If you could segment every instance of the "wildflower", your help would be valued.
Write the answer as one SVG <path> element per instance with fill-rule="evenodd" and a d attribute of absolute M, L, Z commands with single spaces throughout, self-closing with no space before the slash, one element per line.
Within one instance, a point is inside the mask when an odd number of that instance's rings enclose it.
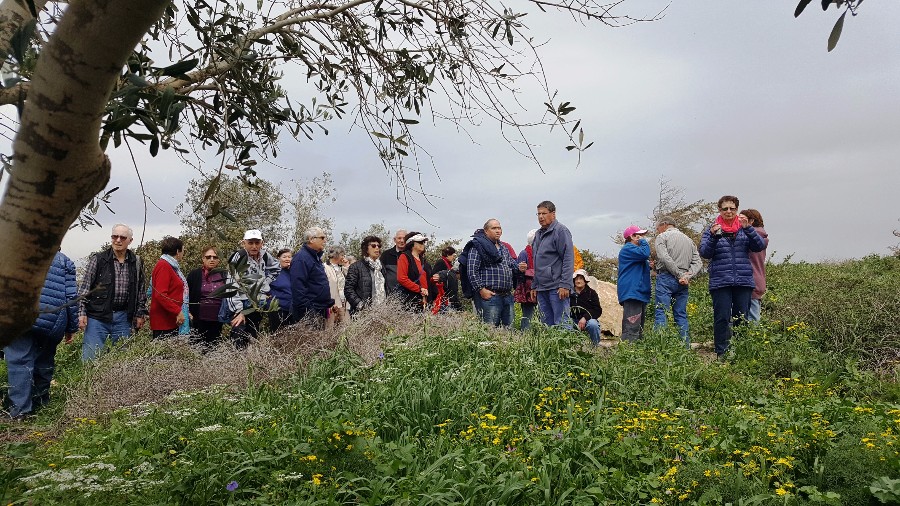
<path fill-rule="evenodd" d="M 313 485 L 317 485 L 315 486 L 321 485 L 322 482 L 321 479 L 323 475 L 317 473 L 312 476 L 312 481 Z"/>
<path fill-rule="evenodd" d="M 385 357 L 385 355 L 383 351 L 378 353 L 377 358 L 382 359 L 386 358 Z"/>
<path fill-rule="evenodd" d="M 226 490 L 230 491 L 228 492 L 233 492 L 239 488 L 239 484 L 235 481 L 230 481 L 226 486 Z"/>

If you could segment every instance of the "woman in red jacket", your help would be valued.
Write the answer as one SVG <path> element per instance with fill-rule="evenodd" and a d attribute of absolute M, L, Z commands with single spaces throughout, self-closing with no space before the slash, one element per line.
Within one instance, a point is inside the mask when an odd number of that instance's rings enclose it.
<path fill-rule="evenodd" d="M 152 292 L 150 306 L 150 324 L 154 338 L 166 337 L 176 335 L 179 328 L 184 321 L 183 305 L 188 296 L 186 279 L 180 268 L 179 263 L 183 257 L 183 242 L 179 239 L 172 237 L 166 237 L 161 242 L 162 256 L 155 266 L 152 273 Z"/>
<path fill-rule="evenodd" d="M 428 297 L 428 282 L 427 265 L 424 260 L 424 252 L 428 239 L 422 234 L 418 232 L 410 232 L 405 236 L 406 244 L 404 252 L 397 259 L 397 278 L 400 289 L 401 302 L 405 309 L 422 313 Z"/>

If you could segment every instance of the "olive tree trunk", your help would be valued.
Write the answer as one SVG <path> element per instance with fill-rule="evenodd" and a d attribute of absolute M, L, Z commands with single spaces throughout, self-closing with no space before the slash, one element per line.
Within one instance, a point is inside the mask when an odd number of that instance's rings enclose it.
<path fill-rule="evenodd" d="M 105 187 L 110 175 L 110 162 L 99 146 L 100 121 L 116 79 L 120 76 L 125 61 L 150 26 L 162 15 L 167 0 L 72 0 L 57 28 L 40 55 L 13 145 L 12 173 L 0 207 L 0 318 L 0 345 L 5 345 L 29 328 L 36 318 L 38 297 L 51 261 L 69 227 L 92 197 Z"/>

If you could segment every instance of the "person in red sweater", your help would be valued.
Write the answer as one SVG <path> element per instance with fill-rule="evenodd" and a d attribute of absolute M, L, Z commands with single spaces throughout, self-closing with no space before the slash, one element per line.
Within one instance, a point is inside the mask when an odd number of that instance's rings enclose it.
<path fill-rule="evenodd" d="M 422 312 L 428 296 L 428 276 L 424 259 L 425 246 L 428 239 L 422 234 L 418 232 L 409 232 L 405 238 L 405 251 L 398 257 L 397 266 L 397 279 L 399 287 L 399 292 L 403 306 L 409 310 L 417 312 Z"/>
<path fill-rule="evenodd" d="M 161 242 L 162 256 L 153 269 L 151 281 L 152 291 L 150 307 L 150 324 L 154 338 L 168 337 L 177 334 L 178 329 L 184 321 L 183 305 L 188 296 L 186 279 L 180 268 L 179 263 L 183 257 L 183 242 L 179 239 L 172 237 L 166 237 Z"/>

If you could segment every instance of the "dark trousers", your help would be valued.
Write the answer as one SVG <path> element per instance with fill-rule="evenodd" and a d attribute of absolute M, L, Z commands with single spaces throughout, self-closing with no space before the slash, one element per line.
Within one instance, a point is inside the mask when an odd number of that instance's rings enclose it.
<path fill-rule="evenodd" d="M 750 301 L 753 289 L 752 287 L 731 286 L 710 290 L 713 305 L 714 319 L 714 338 L 715 350 L 718 356 L 722 356 L 729 348 L 732 335 L 732 326 L 733 322 L 740 324 L 744 322 L 749 310 Z"/>
<path fill-rule="evenodd" d="M 644 326 L 645 318 L 646 303 L 639 300 L 629 299 L 622 302 L 623 310 L 621 340 L 634 342 L 642 338 L 642 331 Z"/>
<path fill-rule="evenodd" d="M 260 329 L 263 317 L 263 313 L 259 311 L 254 312 L 244 315 L 245 321 L 240 325 L 233 327 L 230 335 L 234 346 L 239 349 L 245 349 L 249 344 L 250 340 L 256 338 Z"/>
<path fill-rule="evenodd" d="M 193 334 L 192 339 L 194 343 L 202 345 L 206 347 L 212 347 L 216 345 L 221 338 L 223 324 L 218 321 L 209 321 L 196 319 L 191 322 L 193 326 L 192 331 Z"/>
<path fill-rule="evenodd" d="M 292 324 L 293 322 L 292 312 L 289 310 L 283 310 L 279 309 L 278 311 L 269 315 L 270 329 L 272 333 L 279 331 L 281 328 Z"/>
<path fill-rule="evenodd" d="M 328 315 L 328 309 L 317 309 L 301 306 L 293 306 L 292 310 L 293 314 L 291 322 L 298 323 L 302 321 L 307 323 L 316 328 L 323 328 Z"/>
<path fill-rule="evenodd" d="M 55 369 L 55 353 L 62 336 L 52 337 L 30 330 L 9 344 L 4 350 L 7 363 L 8 385 L 7 398 L 10 416 L 16 417 L 30 414 L 49 402 L 51 383 Z"/>

